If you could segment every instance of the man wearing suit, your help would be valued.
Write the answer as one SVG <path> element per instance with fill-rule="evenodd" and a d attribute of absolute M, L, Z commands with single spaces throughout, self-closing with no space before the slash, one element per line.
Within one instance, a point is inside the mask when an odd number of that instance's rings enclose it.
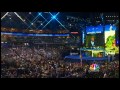
<path fill-rule="evenodd" d="M 88 47 L 92 48 L 90 47 L 95 47 L 96 45 L 96 44 L 94 36 L 92 36 L 88 44 Z"/>

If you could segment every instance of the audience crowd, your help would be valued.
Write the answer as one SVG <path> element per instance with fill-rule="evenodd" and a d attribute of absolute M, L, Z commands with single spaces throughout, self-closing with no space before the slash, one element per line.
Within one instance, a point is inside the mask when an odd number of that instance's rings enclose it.
<path fill-rule="evenodd" d="M 91 63 L 83 61 L 82 66 L 80 62 L 73 63 L 71 62 L 67 62 L 63 59 L 61 54 L 62 52 L 60 49 L 56 48 L 48 48 L 50 47 L 44 48 L 36 48 L 24 47 L 6 48 L 2 47 L 1 50 L 1 78 L 119 78 L 119 60 L 117 60 L 117 59 L 110 62 L 102 61 L 99 62 L 99 61 L 93 63 L 97 63 L 100 65 L 100 69 L 99 72 L 90 72 L 89 68 Z"/>

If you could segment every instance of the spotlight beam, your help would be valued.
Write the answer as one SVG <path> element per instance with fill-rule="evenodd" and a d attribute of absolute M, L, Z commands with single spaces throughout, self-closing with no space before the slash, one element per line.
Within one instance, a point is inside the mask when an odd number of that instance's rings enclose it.
<path fill-rule="evenodd" d="M 24 20 L 22 19 L 20 15 L 19 15 L 15 12 L 14 12 L 17 16 L 19 18 L 24 22 Z"/>
<path fill-rule="evenodd" d="M 55 18 L 54 18 L 61 26 L 67 30 L 67 28 L 65 28 L 63 24 L 58 20 Z M 70 33 L 74 39 L 76 38 Z M 53 16 L 50 12 L 48 13 L 52 16 Z"/>
<path fill-rule="evenodd" d="M 46 27 L 54 18 L 52 18 L 42 29 Z M 59 12 L 55 15 L 56 17 L 59 13 Z M 49 13 L 50 13 L 50 12 L 49 11 Z"/>
<path fill-rule="evenodd" d="M 31 23 L 34 23 L 37 19 L 39 16 L 38 14 L 32 21 Z M 27 29 L 31 27 L 31 24 L 30 24 Z"/>
<path fill-rule="evenodd" d="M 41 14 L 40 16 L 46 21 L 48 22 L 46 18 Z"/>
<path fill-rule="evenodd" d="M 61 22 L 55 18 L 54 18 L 59 24 L 67 30 Z M 50 12 L 48 13 L 52 16 L 53 16 Z"/>
<path fill-rule="evenodd" d="M 39 27 L 42 25 L 40 25 L 36 28 L 39 29 Z M 43 25 L 45 22 L 44 20 Z"/>
<path fill-rule="evenodd" d="M 1 20 L 5 18 L 6 16 L 6 14 L 7 16 L 9 12 L 8 12 L 5 14 L 4 15 L 1 19 Z"/>
<path fill-rule="evenodd" d="M 26 17 L 25 17 L 29 22 L 30 23 L 32 22 Z M 36 28 L 35 25 L 34 27 Z"/>
<path fill-rule="evenodd" d="M 53 19 L 51 19 L 42 29 L 46 27 Z"/>
<path fill-rule="evenodd" d="M 28 24 L 22 19 L 20 15 L 19 15 L 15 12 L 14 12 L 16 16 L 28 26 Z M 31 27 L 31 29 L 32 29 L 32 28 Z"/>
<path fill-rule="evenodd" d="M 46 20 L 47 23 L 48 21 L 41 13 L 40 15 L 45 21 L 43 22 L 44 24 Z M 36 28 L 39 29 L 39 27 L 42 25 L 40 25 Z"/>
<path fill-rule="evenodd" d="M 38 17 L 41 16 L 44 20 L 48 22 L 45 18 L 46 17 L 43 17 L 41 13 L 39 14 L 33 19 L 31 23 L 35 23 L 36 20 L 38 20 Z M 27 29 L 32 26 L 31 25 L 31 24 L 30 25 Z M 40 26 L 37 28 L 38 29 Z"/>

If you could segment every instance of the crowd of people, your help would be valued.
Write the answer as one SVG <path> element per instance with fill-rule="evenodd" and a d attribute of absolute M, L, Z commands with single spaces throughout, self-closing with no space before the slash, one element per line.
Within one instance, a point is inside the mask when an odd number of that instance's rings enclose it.
<path fill-rule="evenodd" d="M 119 60 L 115 60 L 107 63 L 104 60 L 100 66 L 100 68 L 99 72 L 89 72 L 90 63 L 86 62 L 83 62 L 81 66 L 81 63 L 79 62 L 74 63 L 70 62 L 65 62 L 61 55 L 61 50 L 57 48 L 48 48 L 50 47 L 45 48 L 41 48 L 19 47 L 12 47 L 6 48 L 2 47 L 1 50 L 1 78 L 119 78 Z M 100 62 L 95 62 L 98 63 Z"/>
<path fill-rule="evenodd" d="M 38 38 L 34 37 L 11 37 L 11 39 L 9 40 L 14 41 L 18 41 L 19 39 L 19 42 L 27 42 L 40 43 L 44 44 L 45 43 L 73 43 L 79 39 L 75 38 L 77 39 L 70 38 L 65 36 L 66 37 L 56 37 L 58 36 L 52 37 L 44 36 L 42 37 L 36 37 Z"/>

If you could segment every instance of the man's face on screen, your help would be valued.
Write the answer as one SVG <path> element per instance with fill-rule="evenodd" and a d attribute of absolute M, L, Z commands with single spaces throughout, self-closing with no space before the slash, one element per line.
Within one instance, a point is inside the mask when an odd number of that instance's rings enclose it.
<path fill-rule="evenodd" d="M 94 37 L 91 37 L 91 41 L 94 41 Z"/>

